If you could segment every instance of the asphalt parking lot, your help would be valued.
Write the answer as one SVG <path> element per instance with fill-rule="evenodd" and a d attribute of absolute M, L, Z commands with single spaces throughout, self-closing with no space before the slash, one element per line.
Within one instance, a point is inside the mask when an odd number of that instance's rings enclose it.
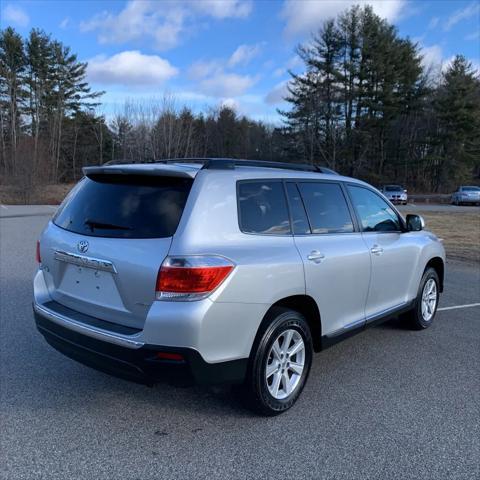
<path fill-rule="evenodd" d="M 31 309 L 31 280 L 36 267 L 34 259 L 35 241 L 53 208 L 1 208 L 0 232 L 0 479 L 187 479 L 266 478 L 359 479 L 480 479 L 480 306 L 441 310 L 431 328 L 422 332 L 411 332 L 395 320 L 368 330 L 317 355 L 308 384 L 296 406 L 284 415 L 273 418 L 258 417 L 245 410 L 232 389 L 184 388 L 162 385 L 150 388 L 116 379 L 82 366 L 54 351 L 35 330 Z M 449 263 L 445 291 L 439 307 L 444 308 L 480 303 L 480 264 Z"/>
<path fill-rule="evenodd" d="M 442 212 L 455 214 L 456 212 L 463 213 L 475 213 L 480 214 L 480 207 L 473 205 L 463 205 L 459 206 L 447 204 L 439 204 L 417 203 L 410 203 L 405 206 L 398 206 L 400 211 L 407 211 L 409 212 L 418 211 L 419 213 L 424 212 Z"/>

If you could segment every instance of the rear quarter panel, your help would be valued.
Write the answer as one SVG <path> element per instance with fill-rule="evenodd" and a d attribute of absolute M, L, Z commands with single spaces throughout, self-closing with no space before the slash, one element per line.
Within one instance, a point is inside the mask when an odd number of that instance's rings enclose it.
<path fill-rule="evenodd" d="M 245 234 L 240 231 L 238 220 L 236 190 L 236 183 L 242 177 L 231 171 L 204 174 L 200 172 L 195 181 L 179 226 L 173 240 L 169 255 L 215 254 L 225 256 L 236 264 L 234 271 L 227 280 L 211 297 L 212 301 L 234 303 L 254 303 L 270 305 L 287 296 L 305 293 L 305 287 L 303 266 L 292 236 L 260 235 Z"/>

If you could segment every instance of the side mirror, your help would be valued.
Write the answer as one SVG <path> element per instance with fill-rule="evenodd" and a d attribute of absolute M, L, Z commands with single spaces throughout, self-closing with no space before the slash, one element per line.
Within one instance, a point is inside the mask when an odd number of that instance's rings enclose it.
<path fill-rule="evenodd" d="M 406 189 L 405 188 L 404 193 L 408 193 Z"/>
<path fill-rule="evenodd" d="M 419 231 L 423 230 L 425 226 L 425 222 L 423 218 L 419 215 L 412 214 L 408 214 L 406 218 L 407 227 L 408 231 Z"/>

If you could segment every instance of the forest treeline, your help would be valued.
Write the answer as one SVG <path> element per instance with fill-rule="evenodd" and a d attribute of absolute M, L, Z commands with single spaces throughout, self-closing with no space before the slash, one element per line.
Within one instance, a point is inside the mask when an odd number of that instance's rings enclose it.
<path fill-rule="evenodd" d="M 101 91 L 92 91 L 87 79 L 87 64 L 80 61 L 70 48 L 38 29 L 33 29 L 25 39 L 9 26 L 0 33 L 0 181 L 27 189 L 39 184 L 75 181 L 82 176 L 81 167 L 113 160 L 139 161 L 191 157 L 228 157 L 317 163 L 374 183 L 397 182 L 421 192 L 449 191 L 460 182 L 480 182 L 480 78 L 468 61 L 459 55 L 442 71 L 425 68 L 419 46 L 407 38 L 401 38 L 395 27 L 379 17 L 368 7 L 353 7 L 337 17 L 324 23 L 310 40 L 296 49 L 304 65 L 303 73 L 291 75 L 286 94 L 287 108 L 279 112 L 282 121 L 276 126 L 252 120 L 224 105 L 199 113 L 179 104 L 174 97 L 165 94 L 161 100 L 127 101 L 121 111 L 102 116 Z"/>

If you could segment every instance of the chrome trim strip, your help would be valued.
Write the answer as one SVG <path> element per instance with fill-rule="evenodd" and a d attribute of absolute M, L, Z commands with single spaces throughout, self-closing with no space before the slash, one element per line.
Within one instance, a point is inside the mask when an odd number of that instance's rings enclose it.
<path fill-rule="evenodd" d="M 83 267 L 98 270 L 106 271 L 112 273 L 118 273 L 113 263 L 109 261 L 91 257 L 76 254 L 58 250 L 54 250 L 54 258 L 57 260 L 72 264 Z"/>
<path fill-rule="evenodd" d="M 370 316 L 365 319 L 361 319 L 350 323 L 346 325 L 340 329 L 334 331 L 327 335 L 329 337 L 334 337 L 340 335 L 349 331 L 354 328 L 363 324 L 365 325 L 385 316 L 408 305 L 409 302 L 404 302 L 404 303 L 391 307 L 380 312 Z"/>
<path fill-rule="evenodd" d="M 139 337 L 140 334 L 127 338 L 127 336 L 116 334 L 94 327 L 82 323 L 71 319 L 65 316 L 52 311 L 34 302 L 33 307 L 35 312 L 40 315 L 66 328 L 96 339 L 131 349 L 137 349 L 144 346 L 144 342 L 133 339 Z"/>
<path fill-rule="evenodd" d="M 364 326 L 365 322 L 365 319 L 361 319 L 356 321 L 355 321 L 348 324 L 339 329 L 334 331 L 327 335 L 329 337 L 334 337 L 342 334 L 347 332 L 352 329 L 363 324 Z"/>
<path fill-rule="evenodd" d="M 370 316 L 366 318 L 366 322 L 369 323 L 377 319 L 394 312 L 394 311 L 399 310 L 404 307 L 408 305 L 409 302 L 404 302 L 402 303 L 384 310 L 375 314 L 371 315 Z"/>

